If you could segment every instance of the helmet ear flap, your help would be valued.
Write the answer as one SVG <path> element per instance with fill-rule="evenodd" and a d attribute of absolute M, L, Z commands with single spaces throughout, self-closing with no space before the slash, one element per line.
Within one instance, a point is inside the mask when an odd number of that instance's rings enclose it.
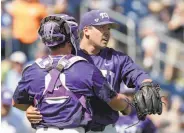
<path fill-rule="evenodd" d="M 71 42 L 70 38 L 71 34 L 70 36 L 71 33 L 69 25 L 65 22 L 64 24 L 64 28 L 66 35 L 66 40 L 70 42 Z"/>
<path fill-rule="evenodd" d="M 67 34 L 69 35 L 70 33 L 70 29 L 67 23 L 64 23 L 64 25 L 66 33 Z"/>

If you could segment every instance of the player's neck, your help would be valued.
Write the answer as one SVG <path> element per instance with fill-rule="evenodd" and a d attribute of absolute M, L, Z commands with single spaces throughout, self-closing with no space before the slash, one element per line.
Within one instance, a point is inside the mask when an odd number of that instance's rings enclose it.
<path fill-rule="evenodd" d="M 64 48 L 60 48 L 60 49 L 52 51 L 51 50 L 51 55 L 55 56 L 58 55 L 67 55 L 71 54 L 71 50 L 68 50 Z"/>
<path fill-rule="evenodd" d="M 88 42 L 90 41 L 83 39 L 82 39 L 80 43 L 80 49 L 84 51 L 86 53 L 90 55 L 97 55 L 100 51 L 100 49 L 98 49 L 92 44 Z"/>

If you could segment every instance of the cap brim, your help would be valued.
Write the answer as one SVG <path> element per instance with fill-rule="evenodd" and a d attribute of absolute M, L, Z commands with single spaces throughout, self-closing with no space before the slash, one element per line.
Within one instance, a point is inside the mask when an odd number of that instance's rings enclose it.
<path fill-rule="evenodd" d="M 118 24 L 114 22 L 110 21 L 106 21 L 104 22 L 100 22 L 95 24 L 91 24 L 94 26 L 103 25 L 109 24 L 112 29 L 113 27 L 113 29 L 118 27 Z"/>

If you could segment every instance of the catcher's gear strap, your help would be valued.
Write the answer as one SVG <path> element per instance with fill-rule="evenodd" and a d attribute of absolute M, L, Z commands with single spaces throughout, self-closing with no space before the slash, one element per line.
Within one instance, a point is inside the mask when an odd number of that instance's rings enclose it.
<path fill-rule="evenodd" d="M 44 59 L 40 58 L 36 59 L 35 62 L 41 69 L 47 69 L 45 70 L 50 71 L 52 68 L 53 60 L 49 55 L 49 57 Z"/>
<path fill-rule="evenodd" d="M 44 59 L 40 58 L 35 61 L 36 63 L 41 69 L 45 69 L 50 73 L 51 79 L 47 88 L 46 87 L 43 93 L 44 94 L 46 94 L 48 92 L 52 92 L 55 87 L 55 85 L 59 77 L 59 76 L 63 69 L 65 69 L 65 70 L 70 68 L 71 66 L 77 62 L 82 61 L 88 61 L 83 58 L 79 56 L 75 56 L 71 57 L 68 59 L 67 59 L 70 55 L 68 56 L 63 56 L 58 62 L 57 66 L 54 68 L 52 64 L 53 62 L 53 60 L 51 56 L 48 56 L 50 57 Z"/>
<path fill-rule="evenodd" d="M 62 68 L 61 68 L 63 65 L 64 69 L 68 69 L 69 68 L 74 64 L 79 61 L 87 61 L 87 60 L 79 56 L 74 56 L 69 59 L 66 59 L 66 56 L 63 56 L 58 62 L 57 66 L 56 67 L 57 70 L 61 71 Z M 51 56 L 48 56 L 50 57 L 44 59 L 40 58 L 39 58 L 34 62 L 42 69 L 51 69 L 53 68 L 49 68 L 52 66 L 53 62 L 53 60 Z"/>
<path fill-rule="evenodd" d="M 65 70 L 69 68 L 74 64 L 77 62 L 82 61 L 88 61 L 82 57 L 78 56 L 74 56 L 69 59 L 67 59 L 67 56 L 64 56 L 64 57 L 60 59 L 57 66 L 55 67 L 59 70 L 62 65 Z"/>
<path fill-rule="evenodd" d="M 71 66 L 77 62 L 82 61 L 87 61 L 87 60 L 83 58 L 78 56 L 74 56 L 70 58 L 70 55 L 68 56 L 66 56 L 62 57 L 58 62 L 57 66 L 56 67 L 51 69 L 49 72 L 51 79 L 49 83 L 48 87 L 46 87 L 42 95 L 42 96 L 37 95 L 37 97 L 35 97 L 35 104 L 36 106 L 47 93 L 48 92 L 52 92 L 54 90 L 55 86 L 57 83 L 62 84 L 60 80 L 60 82 L 57 82 L 59 78 L 62 71 L 63 70 L 69 69 Z M 84 114 L 84 118 L 86 118 L 81 121 L 81 124 L 87 124 L 87 122 L 91 120 L 91 118 L 92 112 L 88 109 L 87 105 L 89 105 L 88 102 L 88 100 L 86 100 L 86 97 L 82 95 L 83 96 L 76 96 L 75 94 L 72 96 L 75 96 L 79 101 L 84 109 L 86 110 Z M 46 68 L 47 67 L 42 64 L 49 64 L 47 58 L 46 61 L 48 63 L 42 63 L 44 62 L 40 59 L 35 62 L 42 68 Z M 67 91 L 68 89 L 68 94 L 74 93 L 71 91 L 66 87 Z M 49 63 L 54 62 L 49 59 L 51 62 Z M 50 55 L 49 58 L 51 58 Z M 69 57 L 69 59 L 67 59 L 68 57 Z M 57 86 L 59 86 L 58 84 Z M 40 100 L 37 100 L 38 99 Z"/>

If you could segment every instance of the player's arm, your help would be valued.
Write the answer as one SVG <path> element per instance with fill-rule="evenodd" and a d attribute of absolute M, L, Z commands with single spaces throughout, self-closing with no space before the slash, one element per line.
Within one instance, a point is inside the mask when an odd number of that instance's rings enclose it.
<path fill-rule="evenodd" d="M 137 91 L 134 96 L 133 101 L 133 105 L 135 106 L 137 114 L 139 120 L 145 120 L 147 114 L 159 114 L 159 116 L 162 112 L 162 103 L 160 93 L 159 95 L 160 87 L 156 84 L 151 82 L 153 81 L 149 78 L 148 74 L 135 64 L 130 57 L 125 55 L 123 61 L 123 56 L 121 57 L 122 65 L 121 71 L 123 80 L 128 87 L 132 87 L 136 88 Z"/>
<path fill-rule="evenodd" d="M 95 69 L 94 73 L 93 71 L 92 81 L 93 79 L 94 92 L 97 97 L 107 103 L 113 110 L 118 111 L 123 111 L 125 115 L 126 114 L 129 114 L 131 111 L 131 107 L 129 105 L 128 100 L 127 102 L 128 98 L 128 97 L 122 94 L 117 93 L 114 91 L 113 90 L 110 85 L 103 76 L 101 72 L 97 69 Z"/>
<path fill-rule="evenodd" d="M 27 109 L 30 105 L 26 104 L 17 104 L 14 100 L 13 98 L 12 100 L 12 106 L 23 111 L 26 111 Z"/>
<path fill-rule="evenodd" d="M 125 95 L 118 93 L 116 97 L 115 95 L 114 99 L 113 97 L 109 103 L 108 103 L 110 107 L 114 110 L 122 112 L 124 115 L 127 115 L 131 113 L 131 107 L 128 99 Z"/>
<path fill-rule="evenodd" d="M 31 80 L 29 79 L 27 75 L 28 75 L 29 71 L 29 67 L 27 67 L 23 72 L 22 77 L 16 88 L 16 89 L 13 95 L 12 101 L 12 105 L 17 108 L 23 111 L 26 111 L 29 106 L 33 104 L 33 97 L 32 99 L 28 92 L 28 90 L 30 87 Z"/>
<path fill-rule="evenodd" d="M 152 80 L 148 74 L 136 64 L 135 63 L 129 56 L 125 55 L 124 56 L 123 54 L 119 56 L 121 64 L 122 64 L 120 69 L 121 69 L 122 80 L 123 80 L 126 85 L 130 88 L 138 88 L 140 87 L 142 83 L 147 82 L 152 82 Z"/>

